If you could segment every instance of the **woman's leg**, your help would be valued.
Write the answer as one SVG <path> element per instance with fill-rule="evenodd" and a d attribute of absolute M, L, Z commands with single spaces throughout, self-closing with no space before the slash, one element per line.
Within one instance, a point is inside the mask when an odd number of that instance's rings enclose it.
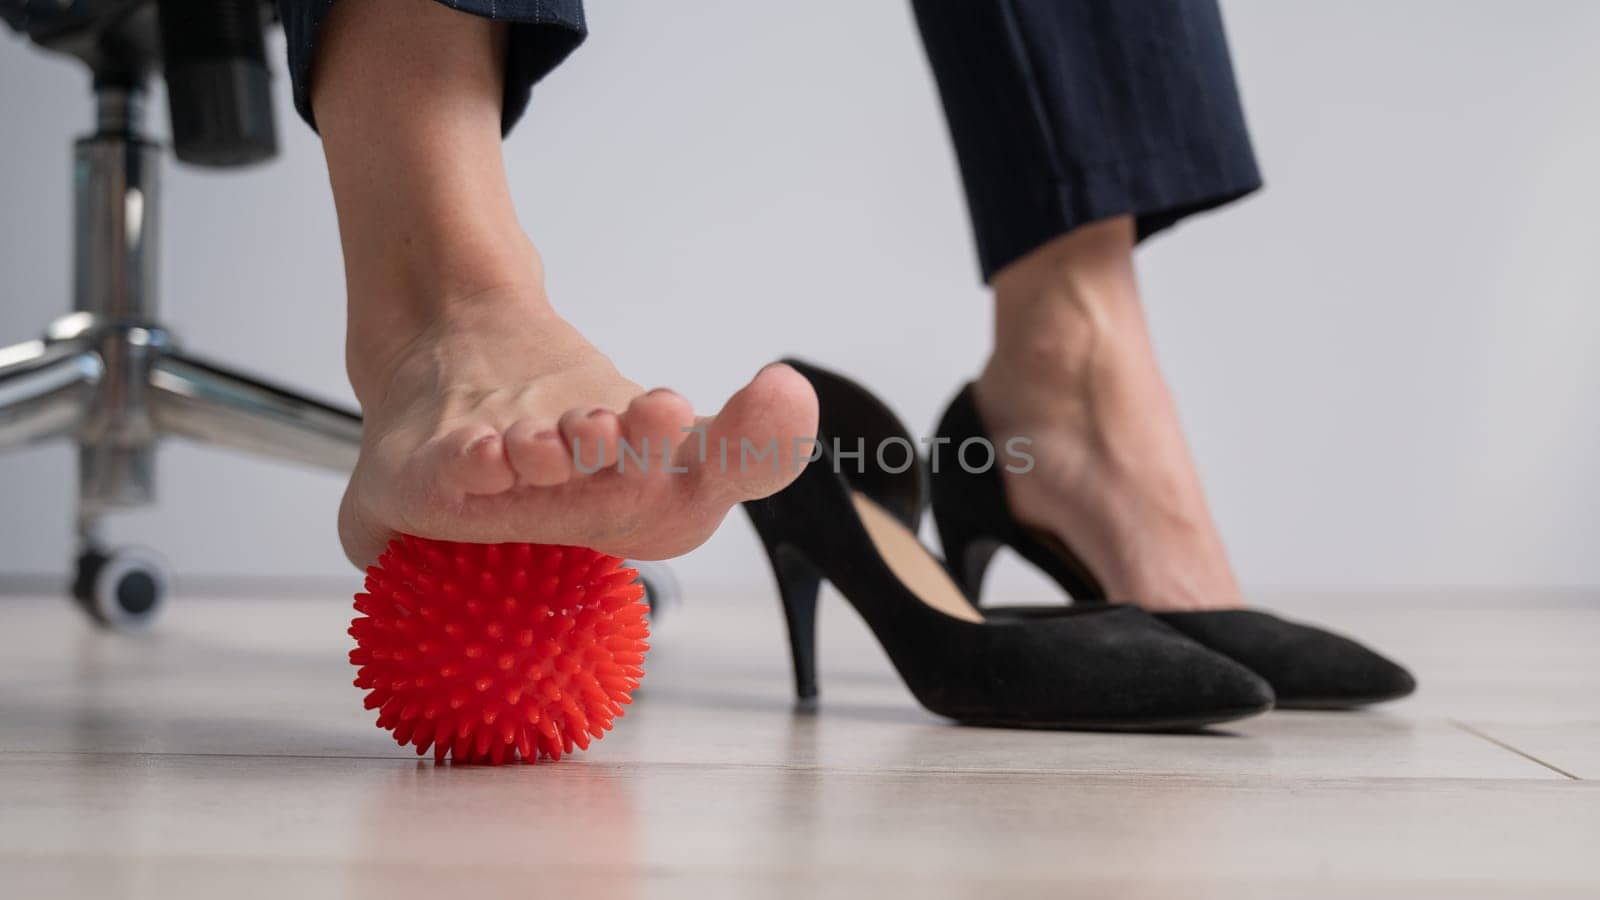
<path fill-rule="evenodd" d="M 1146 327 L 1132 257 L 1136 241 L 1190 214 L 1231 201 L 1259 186 L 1216 7 L 1210 0 L 987 0 L 968 3 L 916 0 L 918 20 L 940 87 L 963 175 L 984 275 L 995 289 L 995 347 L 975 389 L 980 413 L 996 438 L 1031 437 L 1036 466 L 1029 474 L 1005 473 L 1009 502 L 1019 518 L 1059 535 L 1089 565 L 1112 597 L 1163 610 L 1229 607 L 1244 603 L 1206 501 Z"/>
<path fill-rule="evenodd" d="M 501 157 L 507 27 L 424 0 L 340 0 L 322 22 L 309 96 L 323 140 L 339 221 L 348 293 L 347 365 L 366 418 L 364 445 L 341 508 L 339 533 L 353 562 L 367 564 L 396 530 L 445 539 L 578 544 L 621 555 L 655 559 L 681 553 L 704 541 L 734 503 L 773 492 L 793 480 L 793 438 L 815 433 L 815 399 L 804 379 L 784 366 L 765 369 L 705 426 L 711 448 L 728 439 L 736 456 L 742 438 L 760 447 L 776 440 L 783 458 L 775 465 L 723 466 L 683 429 L 696 422 L 688 401 L 668 390 L 644 392 L 558 315 L 545 294 L 540 258 L 517 221 Z M 624 439 L 633 447 L 649 446 L 650 465 L 586 473 L 602 445 L 610 462 Z"/>

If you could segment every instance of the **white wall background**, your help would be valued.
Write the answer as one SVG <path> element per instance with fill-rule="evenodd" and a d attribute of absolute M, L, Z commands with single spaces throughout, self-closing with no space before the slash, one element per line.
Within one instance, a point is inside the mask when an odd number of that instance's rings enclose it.
<path fill-rule="evenodd" d="M 1600 258 L 1595 211 L 1600 205 L 1600 5 L 1586 1 L 1293 3 L 1235 0 L 1224 7 L 1268 191 L 1227 213 L 1192 221 L 1143 250 L 1140 263 L 1158 339 L 1223 529 L 1248 584 L 1327 588 L 1600 584 Z M 506 146 L 525 223 L 544 252 L 557 304 L 641 381 L 676 385 L 704 408 L 714 407 L 764 361 L 792 351 L 844 369 L 876 387 L 917 427 L 929 427 L 950 391 L 982 363 L 988 327 L 950 148 L 904 2 L 733 3 L 602 0 L 591 5 L 591 40 L 536 92 L 531 112 Z M 287 82 L 281 78 L 283 156 L 266 168 L 225 176 L 169 167 L 163 273 L 166 315 L 192 348 L 343 400 L 341 274 L 333 213 L 316 138 L 287 112 Z M 118 519 L 113 533 L 159 546 L 185 573 L 348 577 L 332 528 L 341 479 L 173 443 L 161 456 L 162 504 Z M 69 141 L 90 119 L 85 80 L 72 63 L 44 55 L 7 34 L 0 58 L 0 340 L 31 337 L 69 302 Z M 59 573 L 68 557 L 74 458 L 64 446 L 40 446 L 0 457 L 0 574 Z M 753 538 L 737 513 L 711 543 L 678 565 L 690 585 L 765 580 Z"/>

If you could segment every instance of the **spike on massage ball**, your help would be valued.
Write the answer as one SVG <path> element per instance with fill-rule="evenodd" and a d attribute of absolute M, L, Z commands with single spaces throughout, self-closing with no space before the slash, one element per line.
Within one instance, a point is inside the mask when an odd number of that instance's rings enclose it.
<path fill-rule="evenodd" d="M 356 617 L 348 631 L 358 644 L 348 657 L 359 668 L 354 684 L 367 691 L 365 707 L 378 710 L 377 726 L 390 730 L 400 745 L 414 745 L 419 756 L 432 749 L 435 760 L 495 764 L 560 757 L 601 738 L 621 715 L 641 677 L 648 636 L 642 587 L 621 559 L 578 547 L 517 543 L 491 545 L 448 542 L 404 536 L 392 540 L 366 576 L 365 591 L 355 596 Z"/>

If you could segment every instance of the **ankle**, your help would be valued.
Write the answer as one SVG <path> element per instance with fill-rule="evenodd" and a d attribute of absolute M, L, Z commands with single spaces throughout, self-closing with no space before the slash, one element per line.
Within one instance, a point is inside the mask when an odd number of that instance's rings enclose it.
<path fill-rule="evenodd" d="M 980 406 L 1002 406 L 1027 401 L 1030 396 L 1052 396 L 1058 402 L 1115 379 L 1119 371 L 1150 356 L 1149 340 L 1132 263 L 1132 223 L 1125 218 L 1084 226 L 1042 247 L 998 273 L 994 280 L 994 350 L 979 381 Z"/>

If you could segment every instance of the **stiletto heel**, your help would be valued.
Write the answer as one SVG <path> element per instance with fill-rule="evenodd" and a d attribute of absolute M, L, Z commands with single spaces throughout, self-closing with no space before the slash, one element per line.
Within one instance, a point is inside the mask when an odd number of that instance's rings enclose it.
<path fill-rule="evenodd" d="M 979 533 L 969 518 L 949 516 L 942 520 L 936 517 L 936 529 L 940 535 L 946 566 L 957 583 L 970 598 L 977 598 L 984 578 L 994 556 L 1003 545 L 1001 541 Z"/>
<path fill-rule="evenodd" d="M 1255 714 L 1271 707 L 1271 691 L 1259 678 L 1130 607 L 1073 610 L 1028 621 L 987 619 L 972 605 L 938 560 L 917 541 L 914 530 L 927 502 L 927 476 L 906 429 L 883 404 L 855 383 L 817 367 L 785 360 L 810 380 L 819 397 L 819 455 L 784 492 L 743 505 L 768 554 L 785 608 L 798 695 L 804 705 L 816 698 L 815 647 L 816 602 L 822 578 L 830 581 L 863 618 L 918 701 L 932 712 L 972 724 L 1117 730 L 1189 728 Z M 891 457 L 896 463 L 910 454 L 909 466 L 889 469 L 879 448 L 900 444 Z"/>
<path fill-rule="evenodd" d="M 1066 546 L 1053 537 L 1022 525 L 1011 515 L 998 463 L 976 471 L 961 464 L 959 457 L 942 465 L 932 477 L 933 515 L 943 551 L 957 577 L 975 604 L 981 605 L 981 586 L 990 563 L 1000 547 L 1007 546 L 1051 577 L 1077 601 L 1104 602 L 1103 593 L 1092 573 Z M 950 405 L 940 423 L 938 436 L 965 435 L 952 447 L 974 438 L 988 440 L 968 384 Z"/>
<path fill-rule="evenodd" d="M 769 547 L 767 552 L 773 568 L 784 610 L 791 655 L 797 699 L 803 707 L 813 705 L 818 694 L 815 656 L 816 610 L 822 579 L 821 573 L 798 552 L 785 546 Z"/>
<path fill-rule="evenodd" d="M 1415 680 L 1404 668 L 1355 641 L 1312 626 L 1292 622 L 1263 611 L 1247 609 L 1154 613 L 1162 622 L 1261 675 L 1273 687 L 1279 707 L 1338 708 L 1364 705 L 1407 695 L 1415 689 Z M 1058 536 L 1021 524 L 1010 512 L 1005 483 L 997 465 L 980 472 L 947 463 L 933 475 L 930 489 L 936 527 L 952 569 L 974 603 L 979 605 L 984 574 L 997 546 L 1008 546 L 1059 584 L 1076 604 L 1101 604 L 1134 598 L 1110 598 L 1092 572 Z M 970 383 L 952 400 L 938 427 L 937 441 L 954 447 L 973 439 L 989 440 Z M 996 618 L 1037 619 L 1038 608 L 989 607 L 986 612 Z"/>

